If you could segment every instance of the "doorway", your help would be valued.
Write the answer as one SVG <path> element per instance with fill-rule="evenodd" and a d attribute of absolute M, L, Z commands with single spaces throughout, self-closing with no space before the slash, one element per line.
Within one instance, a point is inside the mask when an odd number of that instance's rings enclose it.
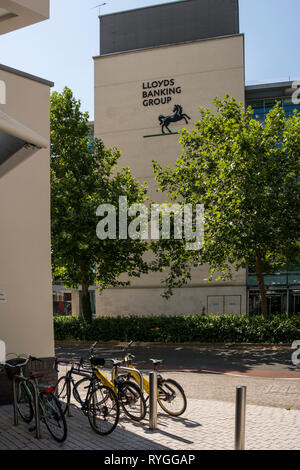
<path fill-rule="evenodd" d="M 286 313 L 287 290 L 283 291 L 267 291 L 267 307 L 268 315 L 275 314 L 279 314 Z M 250 290 L 249 293 L 249 315 L 261 315 L 261 308 L 259 300 L 259 294 L 258 290 Z"/>
<path fill-rule="evenodd" d="M 287 313 L 287 296 L 289 295 L 288 309 L 288 313 L 292 315 L 300 314 L 300 290 L 291 290 L 285 289 L 286 290 L 271 291 L 267 291 L 267 307 L 269 315 L 274 314 L 282 314 Z M 261 311 L 259 299 L 259 294 L 258 290 L 249 290 L 249 315 L 261 315 Z"/>
<path fill-rule="evenodd" d="M 290 295 L 290 313 L 296 314 L 300 314 L 300 291 L 294 292 L 292 291 Z"/>

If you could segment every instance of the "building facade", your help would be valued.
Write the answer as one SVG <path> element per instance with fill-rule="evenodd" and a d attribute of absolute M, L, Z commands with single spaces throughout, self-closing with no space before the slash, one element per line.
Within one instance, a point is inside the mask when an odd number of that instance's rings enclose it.
<path fill-rule="evenodd" d="M 222 98 L 228 93 L 236 97 L 237 101 L 244 103 L 245 86 L 244 77 L 244 36 L 239 33 L 238 0 L 189 0 L 100 17 L 100 55 L 94 58 L 95 68 L 95 118 L 94 129 L 95 137 L 101 138 L 106 146 L 117 146 L 122 152 L 120 166 L 130 166 L 138 180 L 147 182 L 150 200 L 160 203 L 165 201 L 165 195 L 157 192 L 152 169 L 152 160 L 157 160 L 164 166 L 175 163 L 182 150 L 178 142 L 178 130 L 184 127 L 192 130 L 193 124 L 199 117 L 199 107 L 213 107 L 212 102 L 217 95 Z M 150 274 L 131 281 L 131 287 L 108 289 L 103 294 L 95 293 L 96 315 L 141 314 L 199 314 L 203 312 L 214 313 L 245 313 L 247 295 L 245 270 L 234 273 L 231 281 L 207 283 L 209 267 L 203 266 L 193 272 L 192 280 L 187 287 L 175 289 L 173 297 L 169 301 L 162 298 L 161 273 Z M 164 117 L 173 115 L 177 108 L 182 115 L 182 120 L 164 127 Z"/>
<path fill-rule="evenodd" d="M 49 145 L 50 123 L 50 89 L 53 83 L 18 70 L 0 64 L 0 88 L 2 88 L 0 106 L 0 218 L 1 222 L 0 239 L 0 339 L 6 343 L 6 353 L 23 354 L 30 354 L 43 359 L 41 366 L 46 372 L 45 381 L 52 374 L 54 347 L 51 290 L 50 221 L 50 164 Z M 28 0 L 4 1 L 0 0 L 0 34 L 49 18 L 49 0 Z M 7 400 L 9 387 L 4 376 L 0 374 L 0 402 Z"/>
<path fill-rule="evenodd" d="M 267 291 L 267 301 L 269 314 L 274 313 L 285 313 L 296 314 L 300 312 L 300 260 L 295 260 L 293 264 L 276 273 L 265 275 L 265 284 Z M 286 117 L 290 117 L 295 110 L 300 112 L 300 106 L 292 97 L 297 89 L 297 84 L 290 81 L 286 82 L 282 82 L 249 86 L 245 88 L 246 105 L 252 107 L 254 111 L 254 116 L 259 122 L 263 123 L 267 114 L 278 101 L 285 111 Z M 255 272 L 249 267 L 247 271 L 247 296 L 248 314 L 253 315 L 260 314 L 260 310 L 258 290 L 258 284 Z"/>
<path fill-rule="evenodd" d="M 152 169 L 152 160 L 157 160 L 164 166 L 174 163 L 182 151 L 178 141 L 178 130 L 185 127 L 191 130 L 194 122 L 199 118 L 199 107 L 213 108 L 212 101 L 216 96 L 223 98 L 228 92 L 240 102 L 253 107 L 255 118 L 262 123 L 269 111 L 278 100 L 285 109 L 287 117 L 295 110 L 300 110 L 300 105 L 293 103 L 294 84 L 290 82 L 245 86 L 244 37 L 239 31 L 238 0 L 188 0 L 179 2 L 100 16 L 100 55 L 94 58 L 95 68 L 95 122 L 90 124 L 93 135 L 102 139 L 107 147 L 116 146 L 122 151 L 120 166 L 129 166 L 137 179 L 148 184 L 150 200 L 160 203 L 165 201 L 166 195 L 157 192 Z M 95 285 L 90 288 L 93 316 L 129 314 L 143 315 L 160 314 L 172 315 L 189 314 L 240 314 L 259 315 L 260 311 L 256 274 L 250 268 L 233 273 L 233 278 L 226 282 L 206 282 L 210 274 L 208 265 L 193 271 L 192 281 L 185 287 L 174 290 L 174 296 L 164 301 L 161 274 L 151 274 L 132 280 L 130 287 L 108 289 L 100 294 Z M 295 261 L 295 265 L 286 267 L 282 272 L 265 275 L 269 313 L 300 313 L 300 262 Z M 53 314 L 81 315 L 81 290 L 66 290 L 62 284 L 55 283 L 53 295 Z M 183 119 L 164 127 L 164 117 L 174 114 L 175 105 L 180 106 Z"/>

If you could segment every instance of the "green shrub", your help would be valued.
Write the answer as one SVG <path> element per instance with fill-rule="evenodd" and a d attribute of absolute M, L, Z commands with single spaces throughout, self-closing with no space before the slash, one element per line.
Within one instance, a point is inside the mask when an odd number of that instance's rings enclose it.
<path fill-rule="evenodd" d="M 115 340 L 122 341 L 161 342 L 186 342 L 190 341 L 206 343 L 271 343 L 275 344 L 290 343 L 300 338 L 300 316 L 275 315 L 265 319 L 261 317 L 251 317 L 243 315 L 217 316 L 183 316 L 134 316 L 102 317 L 96 318 L 89 324 L 81 317 L 54 317 L 55 340 L 65 340 L 70 339 L 92 341 L 98 340 L 103 341 Z"/>

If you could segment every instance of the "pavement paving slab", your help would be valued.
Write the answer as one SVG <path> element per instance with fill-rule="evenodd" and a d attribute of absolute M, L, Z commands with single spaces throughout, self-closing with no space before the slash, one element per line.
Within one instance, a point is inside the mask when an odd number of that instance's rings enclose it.
<path fill-rule="evenodd" d="M 96 435 L 90 427 L 87 418 L 77 409 L 72 410 L 73 417 L 68 419 L 68 439 L 62 444 L 57 444 L 47 433 L 42 427 L 42 440 L 36 440 L 32 434 L 28 432 L 27 425 L 20 423 L 18 427 L 13 426 L 13 411 L 11 406 L 4 406 L 0 408 L 0 450 L 8 449 L 15 450 L 19 449 L 26 450 L 126 450 L 152 450 L 157 451 L 170 449 L 175 450 L 233 450 L 234 440 L 235 405 L 231 402 L 189 399 L 187 409 L 182 417 L 174 418 L 159 411 L 158 418 L 158 429 L 150 432 L 147 420 L 140 423 L 135 423 L 122 416 L 119 424 L 113 433 L 104 437 Z M 246 450 L 290 450 L 299 449 L 300 410 L 291 410 L 253 405 L 248 405 L 246 416 Z"/>
<path fill-rule="evenodd" d="M 214 351 L 196 346 L 156 347 L 136 347 L 134 351 L 145 373 L 149 372 L 149 357 L 165 358 L 165 370 L 161 375 L 177 380 L 183 387 L 186 393 L 188 403 L 186 411 L 181 417 L 175 418 L 166 414 L 159 409 L 158 418 L 158 429 L 154 431 L 149 430 L 149 416 L 141 423 L 131 421 L 122 413 L 117 427 L 113 433 L 104 437 L 96 435 L 91 428 L 87 418 L 72 404 L 72 417 L 68 419 L 68 437 L 64 444 L 57 444 L 42 425 L 42 440 L 36 440 L 34 435 L 28 431 L 28 425 L 20 421 L 19 427 L 13 426 L 13 406 L 0 406 L 0 450 L 34 450 L 146 450 L 161 451 L 170 449 L 175 450 L 233 450 L 234 442 L 235 410 L 236 387 L 243 385 L 247 387 L 246 436 L 246 450 L 300 450 L 300 380 L 295 369 L 291 368 L 289 348 L 276 350 L 272 349 L 264 350 L 256 349 L 254 358 L 252 348 L 229 351 L 225 348 Z M 56 356 L 73 361 L 82 356 L 88 358 L 89 345 L 57 345 Z M 122 357 L 122 347 L 114 345 L 101 345 L 98 351 L 104 358 Z M 65 375 L 69 365 L 61 365 L 59 375 Z M 109 378 L 111 371 L 107 366 L 103 371 Z M 217 359 L 219 368 L 214 364 Z M 239 367 L 234 366 L 239 360 Z M 210 372 L 204 367 L 211 367 Z"/>

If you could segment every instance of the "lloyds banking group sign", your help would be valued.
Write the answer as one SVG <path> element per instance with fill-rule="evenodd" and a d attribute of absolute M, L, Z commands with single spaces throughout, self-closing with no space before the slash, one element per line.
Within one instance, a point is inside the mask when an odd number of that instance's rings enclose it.
<path fill-rule="evenodd" d="M 142 92 L 143 106 L 148 107 L 153 106 L 157 106 L 163 104 L 169 104 L 172 100 L 177 95 L 182 93 L 182 87 L 177 85 L 175 79 L 171 78 L 171 79 L 158 80 L 143 82 L 142 87 Z"/>

